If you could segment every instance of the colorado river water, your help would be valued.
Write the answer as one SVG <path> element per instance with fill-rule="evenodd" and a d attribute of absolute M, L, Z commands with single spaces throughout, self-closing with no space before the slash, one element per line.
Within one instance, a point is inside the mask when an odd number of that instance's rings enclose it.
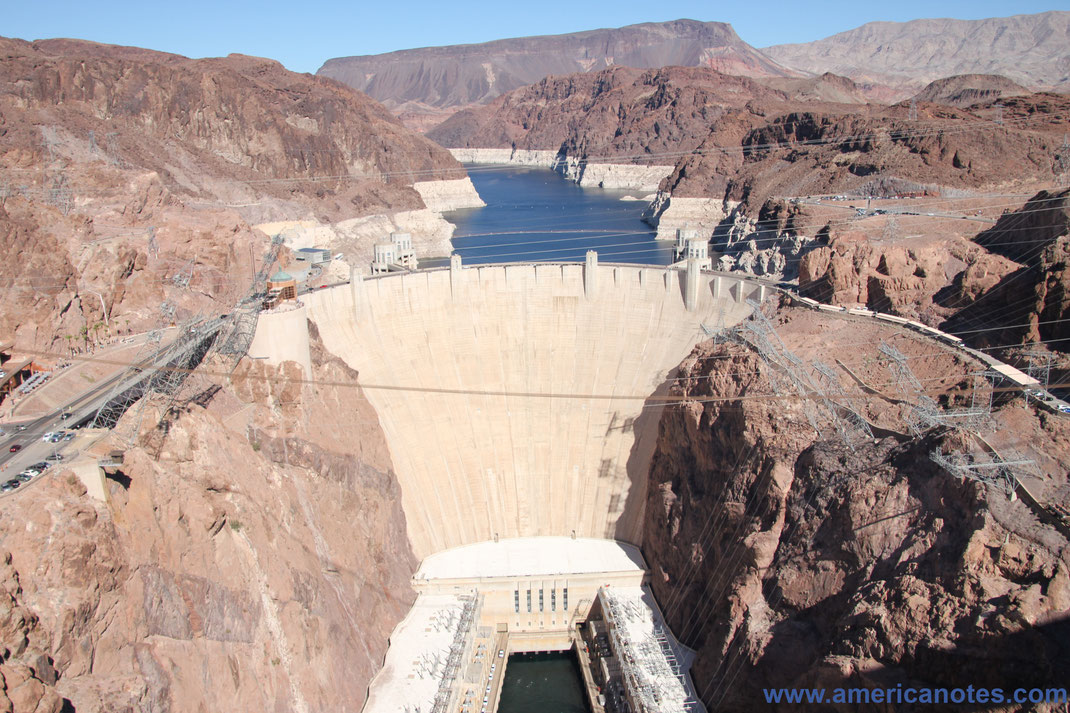
<path fill-rule="evenodd" d="M 574 656 L 571 652 L 536 654 L 515 654 L 511 656 L 506 670 L 498 709 L 499 713 L 587 713 L 588 709 L 581 682 L 581 674 Z"/>
<path fill-rule="evenodd" d="M 600 262 L 667 264 L 671 261 L 671 244 L 654 240 L 655 233 L 640 217 L 646 201 L 620 199 L 633 193 L 580 187 L 549 169 L 476 165 L 467 165 L 471 179 L 487 207 L 456 211 L 445 214 L 446 219 L 458 226 L 453 238 L 454 251 L 461 255 L 465 264 L 530 261 L 582 261 L 588 249 L 597 249 Z"/>

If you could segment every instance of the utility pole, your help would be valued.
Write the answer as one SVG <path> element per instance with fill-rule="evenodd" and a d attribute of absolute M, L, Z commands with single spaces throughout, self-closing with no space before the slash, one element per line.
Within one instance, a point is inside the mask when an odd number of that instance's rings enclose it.
<path fill-rule="evenodd" d="M 1056 153 L 1055 172 L 1058 177 L 1070 172 L 1070 135 L 1064 133 L 1063 143 Z"/>

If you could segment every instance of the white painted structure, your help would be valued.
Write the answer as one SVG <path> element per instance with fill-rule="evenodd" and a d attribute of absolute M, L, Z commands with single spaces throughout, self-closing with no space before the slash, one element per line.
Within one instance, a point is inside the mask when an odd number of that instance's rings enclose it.
<path fill-rule="evenodd" d="M 459 634 L 470 647 L 471 632 L 459 631 L 462 625 L 461 616 L 465 603 L 462 594 L 421 594 L 403 620 L 394 628 L 383 667 L 370 683 L 368 698 L 363 709 L 364 713 L 400 713 L 419 710 L 425 713 L 431 713 L 437 696 L 443 687 L 452 688 L 451 683 L 447 678 L 447 653 Z M 468 651 L 463 649 L 461 659 L 467 659 Z"/>
<path fill-rule="evenodd" d="M 645 578 L 645 562 L 636 546 L 611 540 L 552 536 L 519 538 L 468 545 L 434 554 L 425 559 L 412 581 L 417 593 L 454 594 L 478 589 L 481 596 L 481 624 L 492 629 L 504 628 L 509 634 L 509 650 L 513 652 L 567 650 L 572 646 L 569 627 L 586 618 L 600 587 L 609 584 L 622 587 L 638 587 Z"/>
<path fill-rule="evenodd" d="M 377 243 L 373 246 L 373 260 L 371 264 L 371 271 L 372 275 L 383 274 L 399 270 L 415 270 L 417 266 L 417 260 L 413 246 L 411 233 L 394 232 L 390 234 L 390 241 Z"/>
<path fill-rule="evenodd" d="M 365 393 L 379 415 L 399 480 L 411 543 L 418 558 L 461 545 L 506 538 L 558 535 L 640 542 L 647 473 L 665 393 L 674 368 L 706 334 L 701 326 L 732 326 L 751 314 L 746 298 L 762 299 L 766 288 L 755 281 L 689 268 L 686 272 L 660 267 L 598 264 L 594 255 L 587 264 L 518 264 L 463 268 L 457 258 L 449 269 L 382 275 L 302 296 L 327 348 L 357 370 Z"/>
<path fill-rule="evenodd" d="M 296 362 L 302 369 L 306 378 L 312 375 L 310 345 L 305 304 L 301 301 L 286 300 L 273 309 L 261 312 L 258 319 L 256 332 L 248 350 L 249 357 L 253 359 L 262 359 L 269 364 L 278 365 L 286 361 Z"/>
<path fill-rule="evenodd" d="M 619 587 L 610 585 L 599 590 L 598 595 L 600 608 L 607 624 L 612 648 L 622 671 L 624 687 L 632 710 L 636 713 L 705 713 L 706 709 L 700 700 L 689 673 L 695 653 L 678 642 L 665 625 L 661 612 L 648 586 Z"/>
<path fill-rule="evenodd" d="M 697 261 L 698 267 L 703 270 L 712 270 L 712 259 L 709 255 L 709 242 L 706 238 L 698 237 L 697 231 L 689 229 L 677 229 L 676 234 L 676 240 L 673 248 L 674 262 L 683 263 L 693 260 Z"/>

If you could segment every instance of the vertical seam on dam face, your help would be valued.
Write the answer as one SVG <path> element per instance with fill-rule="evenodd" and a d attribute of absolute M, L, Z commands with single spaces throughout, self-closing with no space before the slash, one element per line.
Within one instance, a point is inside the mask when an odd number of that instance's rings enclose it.
<path fill-rule="evenodd" d="M 381 421 L 399 480 L 412 545 L 419 559 L 446 549 L 493 539 L 551 535 L 608 538 L 639 543 L 649 461 L 661 406 L 643 402 L 664 386 L 664 380 L 705 334 L 701 325 L 732 326 L 751 313 L 742 296 L 758 295 L 760 285 L 735 278 L 638 266 L 603 265 L 587 264 L 502 265 L 447 269 L 379 277 L 312 293 L 303 297 L 326 347 L 354 369 Z"/>

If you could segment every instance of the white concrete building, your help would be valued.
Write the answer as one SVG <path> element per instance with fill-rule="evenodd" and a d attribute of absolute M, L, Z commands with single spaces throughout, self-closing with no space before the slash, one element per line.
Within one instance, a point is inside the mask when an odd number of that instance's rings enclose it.
<path fill-rule="evenodd" d="M 384 274 L 393 271 L 413 270 L 417 269 L 417 261 L 410 233 L 392 232 L 390 236 L 390 241 L 377 243 L 373 248 L 373 260 L 371 264 L 371 271 L 372 275 Z"/>
<path fill-rule="evenodd" d="M 709 255 L 709 241 L 698 236 L 697 231 L 688 229 L 678 229 L 674 246 L 674 262 L 681 262 L 696 258 L 699 262 L 699 268 L 705 270 L 712 269 L 712 260 Z"/>

